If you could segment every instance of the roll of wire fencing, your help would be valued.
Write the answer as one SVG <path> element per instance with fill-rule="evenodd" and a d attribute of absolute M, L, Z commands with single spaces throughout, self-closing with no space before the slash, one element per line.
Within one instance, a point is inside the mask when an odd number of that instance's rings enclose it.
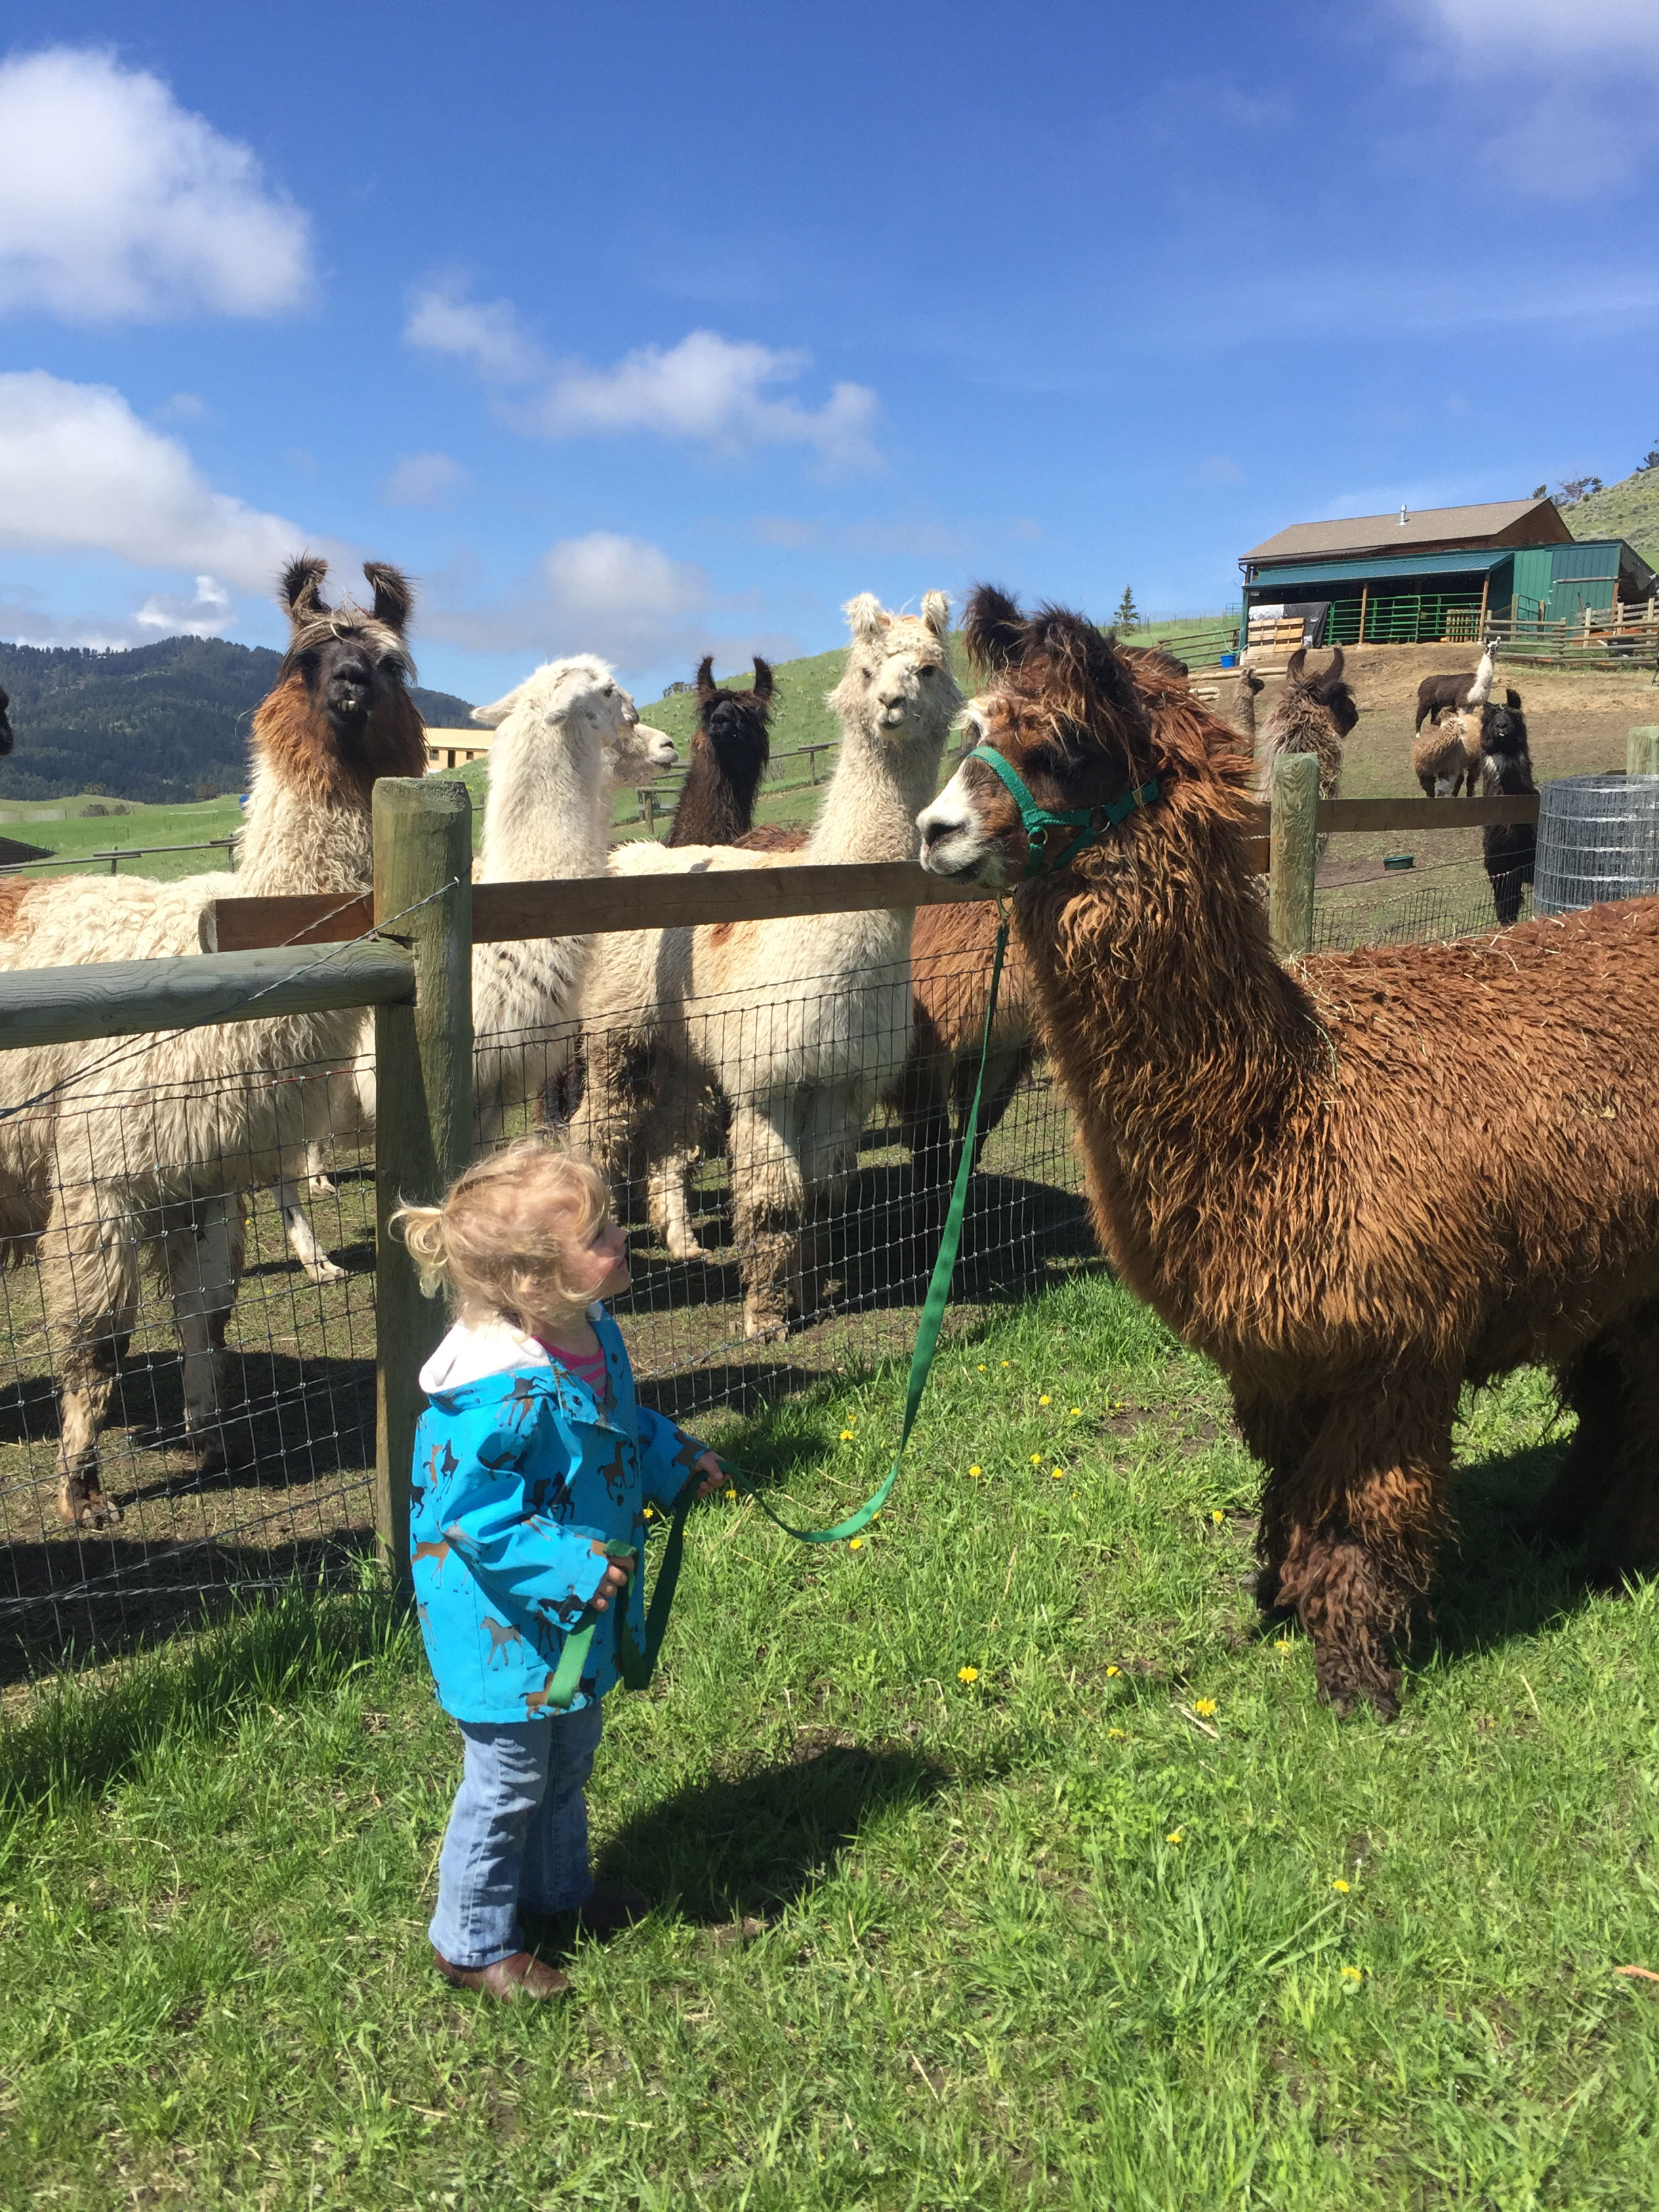
<path fill-rule="evenodd" d="M 1626 899 L 1659 892 L 1659 777 L 1606 774 L 1568 777 L 1545 782 L 1540 793 L 1533 911 L 1541 915 L 1559 915 L 1601 902 Z"/>

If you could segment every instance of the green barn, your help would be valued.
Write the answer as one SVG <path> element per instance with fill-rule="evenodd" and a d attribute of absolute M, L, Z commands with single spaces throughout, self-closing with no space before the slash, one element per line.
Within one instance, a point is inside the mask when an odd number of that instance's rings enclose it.
<path fill-rule="evenodd" d="M 1243 556 L 1244 635 L 1250 644 L 1270 647 L 1292 643 L 1419 642 L 1476 639 L 1491 620 L 1522 627 L 1571 622 L 1652 601 L 1656 580 L 1653 568 L 1623 539 L 1576 540 L 1552 500 L 1535 499 L 1293 525 Z"/>

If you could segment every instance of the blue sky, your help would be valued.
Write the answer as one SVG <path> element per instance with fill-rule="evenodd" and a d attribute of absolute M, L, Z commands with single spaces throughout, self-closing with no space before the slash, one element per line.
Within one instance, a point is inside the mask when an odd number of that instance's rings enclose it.
<path fill-rule="evenodd" d="M 871 5 L 480 4 L 122 8 L 12 0 L 0 60 L 0 635 L 43 641 L 135 643 L 185 628 L 280 643 L 270 575 L 300 543 L 401 562 L 421 580 L 416 645 L 424 681 L 488 699 L 550 654 L 599 649 L 648 697 L 712 648 L 723 666 L 836 643 L 842 601 L 866 588 L 896 605 L 985 576 L 1109 615 L 1127 582 L 1148 611 L 1216 610 L 1236 593 L 1237 553 L 1295 519 L 1528 495 L 1541 481 L 1624 475 L 1659 437 L 1652 350 L 1659 275 L 1649 239 L 1659 129 L 1659 0 L 1599 12 L 1547 0 L 1356 0 L 1349 6 Z"/>

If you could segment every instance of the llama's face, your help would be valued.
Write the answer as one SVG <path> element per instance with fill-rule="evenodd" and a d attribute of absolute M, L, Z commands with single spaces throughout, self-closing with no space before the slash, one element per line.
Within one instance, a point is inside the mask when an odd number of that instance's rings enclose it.
<path fill-rule="evenodd" d="M 353 758 L 362 750 L 371 718 L 379 708 L 404 696 L 407 660 L 402 645 L 374 623 L 358 624 L 343 617 L 328 636 L 305 645 L 291 658 L 313 698 L 321 708 L 335 742 L 344 757 Z"/>
<path fill-rule="evenodd" d="M 612 783 L 622 788 L 650 783 L 679 763 L 674 741 L 665 733 L 639 722 L 618 727 L 605 740 L 605 755 L 607 772 Z"/>
<path fill-rule="evenodd" d="M 540 744 L 574 750 L 580 757 L 610 770 L 613 764 L 633 757 L 638 713 L 631 696 L 617 682 L 609 665 L 591 656 L 579 656 L 565 661 L 546 664 L 496 703 L 473 709 L 473 720 L 503 728 L 502 749 L 525 757 Z"/>
<path fill-rule="evenodd" d="M 853 639 L 845 671 L 828 703 L 844 720 L 900 742 L 919 738 L 933 742 L 941 737 L 961 703 L 961 694 L 950 669 L 948 653 L 948 603 L 942 593 L 927 593 L 921 618 L 888 614 L 867 594 L 850 603 L 848 611 Z"/>
<path fill-rule="evenodd" d="M 969 643 L 1003 669 L 996 683 L 969 703 L 963 750 L 991 745 L 1014 768 L 1040 807 L 1056 812 L 1102 808 L 1145 777 L 1150 731 L 1131 670 L 1080 617 L 1050 612 L 1025 623 L 1000 593 L 978 593 L 997 617 L 975 630 L 975 607 L 970 606 Z M 924 867 L 945 876 L 1000 889 L 1022 875 L 1030 850 L 1018 805 L 1000 778 L 983 762 L 965 758 L 940 796 L 918 817 Z M 1065 832 L 1055 832 L 1056 859 L 1065 852 Z"/>

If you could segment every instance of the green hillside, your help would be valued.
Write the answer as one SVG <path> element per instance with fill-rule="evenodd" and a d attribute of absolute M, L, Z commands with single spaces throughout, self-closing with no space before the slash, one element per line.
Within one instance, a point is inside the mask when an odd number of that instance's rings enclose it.
<path fill-rule="evenodd" d="M 1577 539 L 1620 538 L 1628 542 L 1648 562 L 1659 569 L 1659 468 L 1638 471 L 1563 510 L 1563 518 Z"/>
<path fill-rule="evenodd" d="M 99 790 L 121 799 L 164 805 L 195 801 L 210 791 L 238 793 L 246 786 L 246 724 L 275 680 L 280 655 L 216 638 L 178 637 L 131 650 L 100 652 L 82 648 L 32 647 L 0 642 L 0 686 L 9 692 L 15 750 L 0 763 L 0 801 L 58 799 Z M 467 721 L 471 707 L 457 696 L 415 688 L 410 695 L 428 723 L 450 726 Z"/>

